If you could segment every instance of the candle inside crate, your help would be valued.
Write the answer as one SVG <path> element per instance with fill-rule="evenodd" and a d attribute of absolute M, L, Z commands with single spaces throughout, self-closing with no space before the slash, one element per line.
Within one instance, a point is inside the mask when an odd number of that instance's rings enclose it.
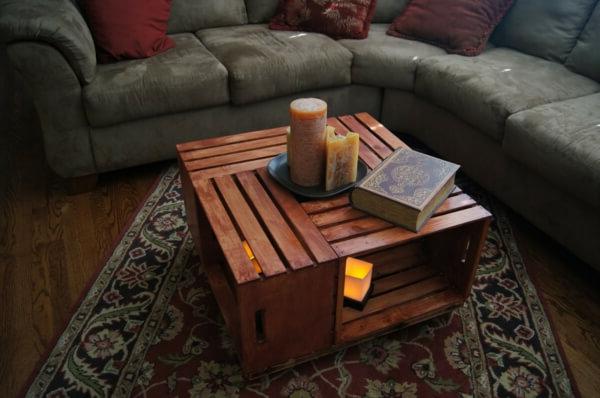
<path fill-rule="evenodd" d="M 349 256 L 346 260 L 345 278 L 344 285 L 344 297 L 358 303 L 364 302 L 371 286 L 373 264 Z"/>
<path fill-rule="evenodd" d="M 359 134 L 352 132 L 348 132 L 345 136 L 337 135 L 333 129 L 328 129 L 326 143 L 326 166 L 325 189 L 328 191 L 347 184 L 355 182 L 357 177 L 357 169 L 359 150 Z"/>

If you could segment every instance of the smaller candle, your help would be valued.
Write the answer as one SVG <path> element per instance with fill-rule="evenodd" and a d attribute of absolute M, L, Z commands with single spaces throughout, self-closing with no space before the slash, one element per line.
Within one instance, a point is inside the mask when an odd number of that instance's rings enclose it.
<path fill-rule="evenodd" d="M 325 189 L 328 191 L 347 184 L 355 182 L 357 177 L 357 168 L 359 149 L 359 134 L 352 132 L 347 133 L 346 136 L 337 135 L 334 131 L 329 130 L 327 133 L 326 146 L 326 170 Z"/>

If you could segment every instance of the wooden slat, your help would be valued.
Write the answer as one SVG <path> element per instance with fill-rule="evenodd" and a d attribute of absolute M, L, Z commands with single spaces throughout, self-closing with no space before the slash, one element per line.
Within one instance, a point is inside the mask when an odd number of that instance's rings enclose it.
<path fill-rule="evenodd" d="M 401 140 L 378 121 L 371 116 L 370 114 L 366 113 L 358 113 L 354 116 L 361 122 L 373 132 L 387 144 L 394 149 L 400 148 L 401 147 L 408 148 L 410 147 Z"/>
<path fill-rule="evenodd" d="M 279 145 L 265 148 L 261 148 L 237 153 L 233 153 L 186 162 L 185 164 L 188 171 L 194 171 L 207 168 L 232 164 L 269 157 L 269 159 L 285 151 L 286 149 L 286 145 Z"/>
<path fill-rule="evenodd" d="M 316 224 L 322 229 L 321 232 L 329 242 L 345 239 L 384 229 L 393 227 L 392 224 L 373 216 L 365 217 L 363 212 L 354 209 L 350 207 L 338 207 L 333 210 L 325 210 L 310 216 Z M 474 206 L 476 202 L 466 194 L 458 194 L 448 198 L 435 212 L 433 217 Z M 327 202 L 315 205 L 315 208 L 325 208 Z M 339 199 L 338 203 L 344 202 Z"/>
<path fill-rule="evenodd" d="M 295 232 L 309 249 L 318 263 L 324 263 L 338 258 L 335 253 L 301 206 L 289 191 L 283 188 L 270 177 L 266 169 L 262 168 L 256 171 L 278 206 L 284 210 L 282 212 L 294 228 Z"/>
<path fill-rule="evenodd" d="M 441 292 L 432 294 L 386 310 L 366 318 L 361 318 L 351 322 L 344 324 L 338 336 L 338 342 L 341 343 L 353 341 L 377 333 L 381 333 L 393 327 L 404 327 L 415 324 L 445 312 L 462 304 L 462 297 L 452 290 L 445 290 Z"/>
<path fill-rule="evenodd" d="M 323 227 L 329 225 L 360 218 L 368 216 L 364 212 L 349 206 L 339 208 L 325 212 L 319 213 L 314 214 L 310 216 L 314 224 L 319 227 Z"/>
<path fill-rule="evenodd" d="M 221 146 L 234 143 L 276 136 L 279 135 L 286 135 L 287 126 L 250 132 L 215 137 L 179 144 L 176 147 L 178 152 L 182 152 L 212 147 Z"/>
<path fill-rule="evenodd" d="M 373 298 L 369 299 L 363 310 L 359 311 L 348 307 L 344 308 L 342 316 L 342 322 L 346 323 L 359 318 L 366 317 L 391 307 L 437 292 L 444 290 L 448 287 L 448 281 L 442 277 L 436 276 L 410 285 Z"/>
<path fill-rule="evenodd" d="M 302 206 L 308 214 L 311 214 L 339 207 L 345 206 L 349 204 L 349 194 L 345 193 L 338 196 L 331 198 L 319 200 L 313 200 L 301 203 Z"/>
<path fill-rule="evenodd" d="M 201 204 L 209 221 L 233 275 L 237 283 L 243 283 L 258 279 L 259 277 L 243 249 L 241 239 L 218 196 L 210 180 L 200 180 L 194 182 L 194 186 L 198 195 Z"/>
<path fill-rule="evenodd" d="M 333 248 L 339 256 L 350 256 L 356 253 L 362 253 L 374 250 L 384 249 L 401 243 L 411 241 L 419 237 L 434 233 L 443 229 L 451 228 L 473 222 L 491 216 L 483 207 L 477 206 L 431 218 L 421 229 L 418 233 L 412 232 L 402 228 L 393 228 L 354 238 L 337 242 L 332 244 Z"/>
<path fill-rule="evenodd" d="M 361 139 L 359 145 L 359 156 L 361 160 L 365 162 L 370 169 L 374 169 L 377 165 L 381 163 L 382 161 Z M 341 135 L 345 136 L 349 130 L 338 120 L 334 118 L 328 119 L 328 124 L 336 128 L 336 132 Z"/>
<path fill-rule="evenodd" d="M 361 140 L 365 142 L 374 152 L 378 154 L 381 159 L 384 159 L 391 155 L 393 151 L 386 143 L 376 136 L 353 116 L 342 116 L 338 118 L 349 130 L 358 133 L 360 136 Z"/>
<path fill-rule="evenodd" d="M 321 229 L 321 232 L 328 242 L 332 242 L 377 231 L 393 227 L 393 225 L 380 218 L 374 217 L 366 217 L 326 227 Z"/>
<path fill-rule="evenodd" d="M 286 272 L 285 267 L 253 213 L 251 209 L 236 185 L 231 176 L 227 175 L 219 177 L 214 180 L 225 202 L 241 231 L 245 240 L 247 241 L 260 265 L 265 276 L 270 276 Z"/>
<path fill-rule="evenodd" d="M 450 196 L 451 196 L 463 193 L 463 191 L 460 187 L 456 186 L 455 186 L 454 190 L 451 192 Z"/>
<path fill-rule="evenodd" d="M 246 162 L 238 163 L 217 167 L 196 171 L 190 173 L 192 180 L 205 179 L 213 178 L 218 176 L 234 174 L 243 171 L 254 170 L 258 168 L 265 167 L 269 162 L 272 158 L 264 158 Z"/>
<path fill-rule="evenodd" d="M 294 234 L 265 190 L 256 177 L 255 172 L 244 172 L 236 175 L 241 185 L 249 199 L 255 204 L 254 207 L 257 211 L 264 224 L 269 231 L 281 252 L 288 262 L 291 268 L 298 269 L 314 264 L 304 249 L 301 243 Z"/>
<path fill-rule="evenodd" d="M 472 198 L 465 194 L 459 194 L 450 197 L 445 200 L 436 210 L 433 216 L 436 216 L 474 206 L 477 204 Z"/>
<path fill-rule="evenodd" d="M 440 272 L 429 264 L 425 264 L 405 271 L 400 272 L 378 279 L 373 282 L 373 296 L 377 296 L 395 289 L 412 284 L 419 281 L 432 277 Z"/>
<path fill-rule="evenodd" d="M 377 279 L 389 275 L 412 268 L 418 265 L 429 262 L 430 253 L 424 251 L 424 246 L 422 241 L 418 241 L 392 248 L 363 257 L 363 260 L 374 264 L 373 275 L 373 279 Z"/>
<path fill-rule="evenodd" d="M 253 149 L 269 147 L 286 143 L 287 138 L 284 134 L 276 136 L 262 139 L 252 140 L 209 148 L 195 150 L 180 153 L 181 159 L 187 162 L 190 161 L 228 154 L 241 152 Z"/>

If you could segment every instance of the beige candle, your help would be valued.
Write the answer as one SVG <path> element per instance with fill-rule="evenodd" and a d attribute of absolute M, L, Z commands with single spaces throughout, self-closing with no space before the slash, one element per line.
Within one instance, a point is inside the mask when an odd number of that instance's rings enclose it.
<path fill-rule="evenodd" d="M 294 183 L 306 187 L 319 185 L 323 182 L 325 165 L 325 153 L 327 106 L 326 102 L 315 98 L 304 98 L 293 101 L 290 105 L 290 135 L 289 150 L 293 153 L 293 157 L 288 157 L 291 178 Z"/>

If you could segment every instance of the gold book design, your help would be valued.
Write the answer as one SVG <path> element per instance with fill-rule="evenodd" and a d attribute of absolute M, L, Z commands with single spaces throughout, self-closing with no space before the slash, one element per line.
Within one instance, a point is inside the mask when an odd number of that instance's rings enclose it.
<path fill-rule="evenodd" d="M 351 196 L 351 200 L 354 207 L 413 231 L 418 231 L 421 227 L 450 194 L 454 187 L 455 174 L 461 166 L 405 148 L 397 150 L 374 170 L 356 187 Z"/>

